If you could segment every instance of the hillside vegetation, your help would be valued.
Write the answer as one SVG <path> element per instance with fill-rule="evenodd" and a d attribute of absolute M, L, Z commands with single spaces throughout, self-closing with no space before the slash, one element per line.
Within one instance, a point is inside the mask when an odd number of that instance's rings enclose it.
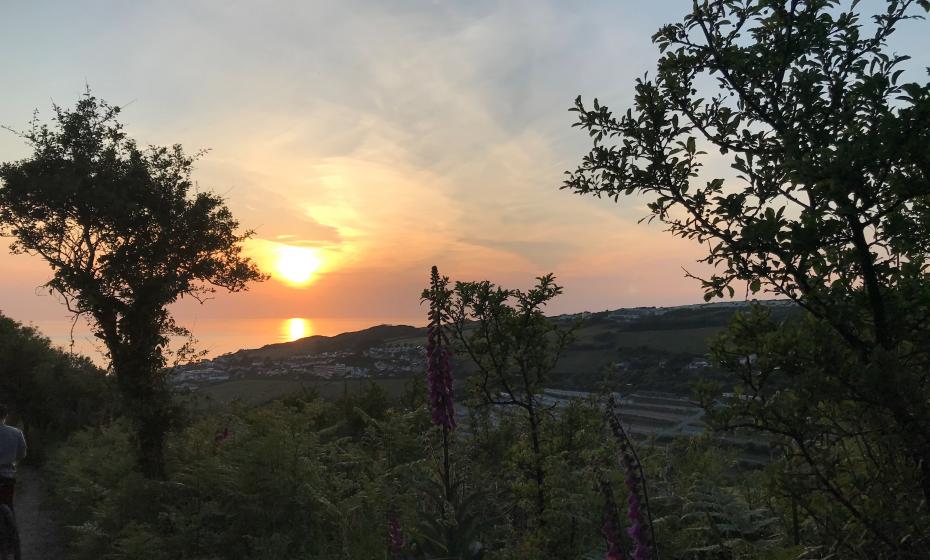
<path fill-rule="evenodd" d="M 13 414 L 9 420 L 11 424 L 21 426 L 28 435 L 30 450 L 30 460 L 41 460 L 44 456 L 46 448 L 82 427 L 105 421 L 118 413 L 112 385 L 103 372 L 85 357 L 73 355 L 56 348 L 38 330 L 0 314 L 0 401 L 13 406 Z"/>
<path fill-rule="evenodd" d="M 664 308 L 637 308 L 550 317 L 554 323 L 580 325 L 552 373 L 551 386 L 565 389 L 596 390 L 604 386 L 623 392 L 642 390 L 662 391 L 690 397 L 694 382 L 717 373 L 706 359 L 710 340 L 724 330 L 737 311 L 747 309 L 747 303 L 735 302 Z M 239 399 L 256 405 L 293 392 L 312 387 L 326 398 L 336 397 L 346 388 L 359 387 L 358 379 L 371 379 L 395 395 L 403 383 L 394 379 L 408 379 L 422 374 L 422 354 L 426 341 L 426 329 L 400 325 L 380 325 L 365 330 L 332 336 L 314 336 L 287 343 L 272 344 L 256 349 L 242 350 L 199 367 L 215 368 L 207 371 L 232 372 L 229 380 L 202 384 L 199 391 L 201 395 L 224 402 Z M 354 374 L 323 378 L 310 366 L 301 365 L 300 358 L 333 354 L 330 362 L 368 370 L 358 378 Z M 393 362 L 388 358 L 383 359 L 385 367 L 378 371 L 370 365 L 376 361 L 363 355 L 374 350 L 392 347 L 407 349 L 415 364 L 410 368 L 409 361 Z M 764 302 L 776 320 L 787 320 L 798 315 L 797 309 L 782 302 Z M 461 380 L 474 371 L 474 365 L 464 356 L 453 356 Z M 235 366 L 242 363 L 259 364 L 246 369 Z M 278 367 L 281 374 L 268 375 Z M 697 359 L 700 367 L 690 366 Z M 339 381 L 344 376 L 349 383 Z"/>

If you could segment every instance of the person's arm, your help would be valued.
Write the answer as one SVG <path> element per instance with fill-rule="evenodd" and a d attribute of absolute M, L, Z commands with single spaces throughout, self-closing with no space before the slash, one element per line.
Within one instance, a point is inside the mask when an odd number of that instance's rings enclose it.
<path fill-rule="evenodd" d="M 27 452 L 27 446 L 24 435 L 21 430 L 19 432 L 20 440 L 18 444 L 17 455 L 17 461 L 21 460 L 26 456 Z"/>

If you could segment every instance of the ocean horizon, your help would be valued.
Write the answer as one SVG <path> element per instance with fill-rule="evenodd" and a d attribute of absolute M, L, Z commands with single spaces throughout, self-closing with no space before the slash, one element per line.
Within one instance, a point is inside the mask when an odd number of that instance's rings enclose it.
<path fill-rule="evenodd" d="M 243 349 L 258 348 L 265 345 L 288 342 L 316 335 L 329 336 L 356 331 L 383 324 L 425 326 L 425 318 L 391 318 L 377 317 L 351 318 L 339 317 L 333 318 L 285 317 L 274 318 L 211 319 L 179 320 L 179 324 L 190 330 L 197 341 L 197 349 L 207 352 L 206 357 L 210 358 Z M 72 330 L 72 321 L 65 319 L 28 320 L 12 317 L 24 324 L 37 328 L 42 335 L 49 338 L 56 347 L 87 356 L 99 365 L 104 365 L 106 361 L 103 344 L 93 336 L 85 321 L 79 320 Z"/>

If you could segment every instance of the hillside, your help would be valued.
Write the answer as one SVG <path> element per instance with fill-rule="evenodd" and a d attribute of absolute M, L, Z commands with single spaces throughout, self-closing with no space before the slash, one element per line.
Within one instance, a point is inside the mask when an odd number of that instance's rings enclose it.
<path fill-rule="evenodd" d="M 728 302 L 667 308 L 644 307 L 554 316 L 551 320 L 566 324 L 581 322 L 574 341 L 562 357 L 551 378 L 551 387 L 563 389 L 594 390 L 605 382 L 622 391 L 652 390 L 684 395 L 689 393 L 692 382 L 698 378 L 718 375 L 706 360 L 708 340 L 725 328 L 734 314 L 749 304 Z M 240 398 L 253 402 L 264 402 L 308 386 L 324 387 L 341 386 L 343 380 L 373 380 L 396 390 L 394 381 L 421 375 L 423 368 L 427 329 L 403 325 L 379 325 L 364 330 L 332 336 L 313 336 L 290 342 L 243 350 L 179 369 L 175 382 L 179 389 L 196 390 L 215 399 L 225 401 Z M 798 311 L 787 301 L 765 302 L 777 318 L 785 318 Z M 461 380 L 471 372 L 470 362 L 460 357 L 455 366 Z"/>
<path fill-rule="evenodd" d="M 361 351 L 368 348 L 385 344 L 398 340 L 425 337 L 425 329 L 404 325 L 379 325 L 359 331 L 344 333 L 333 336 L 327 336 L 317 335 L 296 340 L 291 342 L 270 344 L 257 349 L 245 349 L 235 353 L 252 357 L 258 357 L 276 359 L 281 359 L 297 355 L 318 354 L 326 352 L 338 352 Z"/>

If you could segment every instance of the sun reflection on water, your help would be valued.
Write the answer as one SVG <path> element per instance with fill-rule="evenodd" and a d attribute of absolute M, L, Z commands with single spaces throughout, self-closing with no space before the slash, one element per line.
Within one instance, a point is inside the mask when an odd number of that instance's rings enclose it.
<path fill-rule="evenodd" d="M 282 322 L 281 331 L 281 340 L 288 342 L 311 336 L 314 334 L 313 329 L 313 324 L 311 320 L 304 318 L 289 318 Z"/>

